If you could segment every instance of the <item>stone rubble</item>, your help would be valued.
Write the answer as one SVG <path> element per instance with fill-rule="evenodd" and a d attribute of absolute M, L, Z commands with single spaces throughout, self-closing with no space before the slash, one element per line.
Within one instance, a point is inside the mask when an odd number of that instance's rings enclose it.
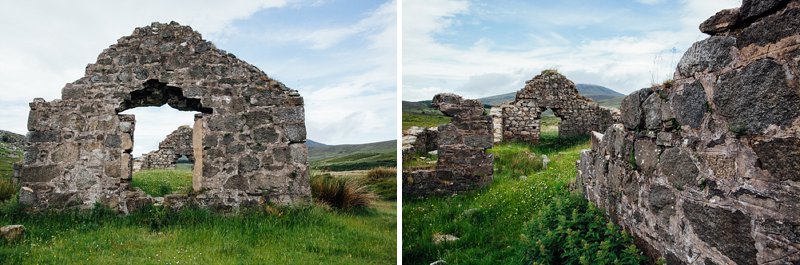
<path fill-rule="evenodd" d="M 8 225 L 0 227 L 0 234 L 6 243 L 10 243 L 17 242 L 24 238 L 25 231 L 25 227 L 22 225 Z"/>

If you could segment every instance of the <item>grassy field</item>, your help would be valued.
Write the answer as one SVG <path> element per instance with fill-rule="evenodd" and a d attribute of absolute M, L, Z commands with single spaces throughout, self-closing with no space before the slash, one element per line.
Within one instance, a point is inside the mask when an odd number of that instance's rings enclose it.
<path fill-rule="evenodd" d="M 99 207 L 90 212 L 80 213 L 71 212 L 36 215 L 21 214 L 14 206 L 5 205 L 0 212 L 0 224 L 23 224 L 26 228 L 26 237 L 23 241 L 11 244 L 0 243 L 0 264 L 395 264 L 396 215 L 394 202 L 380 201 L 370 210 L 357 213 L 342 213 L 315 206 L 300 208 L 280 208 L 269 211 L 255 211 L 232 216 L 224 216 L 197 209 L 189 209 L 178 212 L 165 211 L 159 208 L 150 208 L 128 216 L 120 216 Z"/>
<path fill-rule="evenodd" d="M 397 159 L 396 150 L 397 141 L 392 140 L 380 142 L 363 144 L 327 145 L 309 147 L 309 160 L 311 168 L 318 171 L 344 171 L 367 170 L 379 167 L 395 167 Z"/>
<path fill-rule="evenodd" d="M 540 144 L 535 146 L 523 143 L 503 143 L 489 150 L 495 155 L 495 171 L 493 183 L 486 188 L 470 193 L 447 197 L 437 197 L 403 202 L 403 258 L 405 264 L 427 264 L 441 259 L 450 264 L 528 264 L 532 263 L 549 264 L 577 264 L 572 260 L 579 260 L 588 264 L 604 264 L 609 263 L 636 264 L 641 261 L 640 252 L 632 244 L 631 239 L 603 217 L 601 211 L 593 210 L 573 218 L 560 212 L 591 208 L 583 198 L 570 192 L 568 185 L 576 176 L 575 161 L 579 159 L 580 150 L 589 148 L 588 137 L 565 139 L 557 138 L 557 132 L 545 131 L 542 135 Z M 435 244 L 432 240 L 435 234 L 447 234 L 459 237 L 457 241 Z M 581 248 L 574 253 L 595 253 L 587 255 L 582 254 L 575 257 L 563 256 L 566 251 L 574 248 Z M 606 234 L 588 230 L 586 223 L 591 227 L 611 227 Z M 600 234 L 613 241 L 603 243 L 586 235 Z M 552 161 L 543 169 L 539 158 L 544 153 Z M 587 242 L 579 246 L 571 246 L 563 242 Z M 608 257 L 604 259 L 594 259 L 597 257 Z"/>
<path fill-rule="evenodd" d="M 293 208 L 268 206 L 227 215 L 213 213 L 203 209 L 189 208 L 176 212 L 157 207 L 149 207 L 127 216 L 121 216 L 98 205 L 92 211 L 30 214 L 19 208 L 15 198 L 0 203 L 0 225 L 21 224 L 27 229 L 24 240 L 14 243 L 0 242 L 0 264 L 396 264 L 396 204 L 394 200 L 396 179 L 383 179 L 365 180 L 376 193 L 385 197 L 374 202 L 369 208 L 352 211 L 339 211 L 316 204 Z M 133 185 L 142 189 L 152 196 L 160 196 L 166 193 L 188 191 L 191 187 L 191 171 L 185 167 L 172 170 L 148 170 L 137 172 L 133 177 Z"/>
<path fill-rule="evenodd" d="M 158 197 L 173 193 L 180 193 L 185 194 L 190 192 L 192 188 L 192 169 L 178 168 L 176 169 L 160 169 L 142 170 L 134 173 L 132 177 L 132 186 L 140 188 L 148 194 L 155 197 Z"/>
<path fill-rule="evenodd" d="M 342 171 L 365 170 L 377 167 L 392 167 L 396 166 L 397 156 L 395 151 L 391 149 L 391 152 L 369 153 L 356 153 L 348 154 L 343 156 L 327 158 L 313 161 L 310 162 L 310 166 L 315 170 L 334 171 Z"/>

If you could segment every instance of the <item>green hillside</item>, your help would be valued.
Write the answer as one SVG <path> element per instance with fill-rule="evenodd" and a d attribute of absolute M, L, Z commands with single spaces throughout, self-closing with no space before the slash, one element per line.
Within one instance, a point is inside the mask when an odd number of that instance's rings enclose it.
<path fill-rule="evenodd" d="M 394 167 L 397 161 L 396 150 L 396 140 L 362 144 L 334 145 L 317 144 L 309 147 L 309 161 L 312 168 L 323 170 L 332 171 L 364 170 L 379 167 Z"/>

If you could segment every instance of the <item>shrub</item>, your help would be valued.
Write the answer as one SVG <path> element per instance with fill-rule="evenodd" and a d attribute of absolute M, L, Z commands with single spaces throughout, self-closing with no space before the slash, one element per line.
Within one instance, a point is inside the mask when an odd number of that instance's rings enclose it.
<path fill-rule="evenodd" d="M 19 186 L 14 184 L 11 178 L 0 178 L 0 201 L 4 201 L 14 197 L 19 189 Z"/>
<path fill-rule="evenodd" d="M 647 261 L 635 245 L 631 237 L 617 226 L 604 218 L 602 211 L 577 194 L 572 194 L 564 197 L 557 198 L 535 215 L 528 227 L 527 236 L 521 249 L 526 264 L 641 264 Z"/>
<path fill-rule="evenodd" d="M 311 179 L 311 186 L 312 196 L 318 201 L 328 205 L 333 208 L 347 211 L 359 208 L 368 207 L 377 197 L 367 186 L 355 179 L 347 177 L 334 177 L 326 174 L 324 175 L 314 175 Z"/>
<path fill-rule="evenodd" d="M 374 168 L 368 171 L 367 174 L 367 178 L 374 180 L 386 178 L 396 178 L 396 176 L 397 172 L 395 168 L 379 167 L 378 168 Z"/>

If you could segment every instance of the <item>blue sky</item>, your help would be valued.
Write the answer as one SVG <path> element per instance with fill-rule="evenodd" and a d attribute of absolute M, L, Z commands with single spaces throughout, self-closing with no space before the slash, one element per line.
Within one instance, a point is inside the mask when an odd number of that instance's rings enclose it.
<path fill-rule="evenodd" d="M 96 60 L 96 56 L 120 37 L 130 34 L 135 27 L 148 25 L 154 21 L 168 22 L 172 20 L 192 27 L 217 46 L 258 67 L 270 76 L 299 91 L 305 100 L 306 122 L 310 139 L 329 144 L 360 143 L 396 139 L 396 51 L 397 47 L 396 2 L 390 1 L 293 0 L 173 1 L 52 1 L 21 1 L 0 10 L 0 33 L 4 38 L 0 45 L 0 77 L 4 82 L 0 89 L 0 129 L 26 134 L 28 104 L 35 96 L 51 100 L 59 98 L 63 85 L 81 77 L 87 64 Z M 180 125 L 191 124 L 193 113 L 177 111 L 165 106 L 160 108 L 138 108 L 125 112 L 137 115 L 134 153 L 139 154 L 154 149 L 162 138 Z"/>
<path fill-rule="evenodd" d="M 555 68 L 577 83 L 602 84 L 625 94 L 670 78 L 680 57 L 691 44 L 708 36 L 698 31 L 698 25 L 719 10 L 740 6 L 740 0 L 643 0 L 617 1 L 573 0 L 555 1 L 533 0 L 518 1 L 506 0 L 483 1 L 477 0 L 404 0 L 403 4 L 403 100 L 425 100 L 440 92 L 454 92 L 469 98 L 475 98 L 511 92 L 521 89 L 524 83 L 544 69 Z"/>

